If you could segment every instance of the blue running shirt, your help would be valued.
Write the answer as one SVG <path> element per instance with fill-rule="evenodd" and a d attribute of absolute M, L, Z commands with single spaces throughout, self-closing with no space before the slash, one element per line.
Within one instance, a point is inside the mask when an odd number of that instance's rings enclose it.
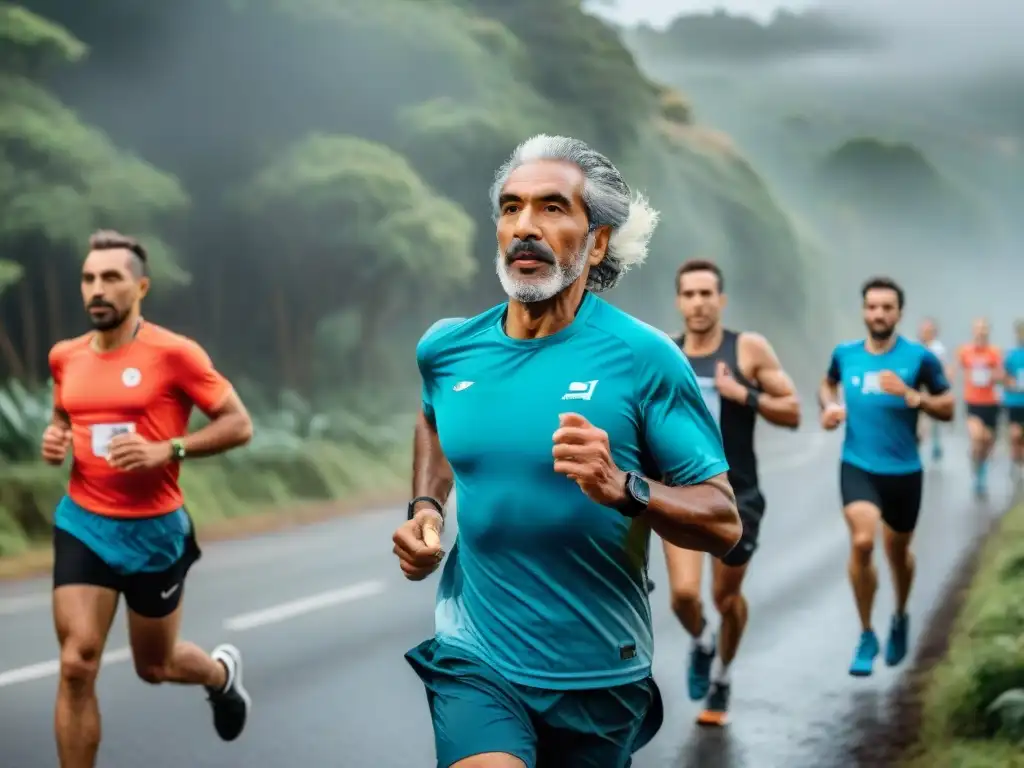
<path fill-rule="evenodd" d="M 587 292 L 572 324 L 552 336 L 529 340 L 510 339 L 503 330 L 505 303 L 470 319 L 441 321 L 428 330 L 417 347 L 425 417 L 436 425 L 443 449 L 454 471 L 459 531 L 439 583 L 435 616 L 437 639 L 460 647 L 488 663 L 512 683 L 550 690 L 601 688 L 636 682 L 649 676 L 654 644 L 646 583 L 648 525 L 590 501 L 575 482 L 553 470 L 552 448 L 560 413 L 577 412 L 607 433 L 617 467 L 674 485 L 696 484 L 728 471 L 718 430 L 702 399 L 691 366 L 670 338 Z"/>
<path fill-rule="evenodd" d="M 847 412 L 842 457 L 843 461 L 870 473 L 886 475 L 910 474 L 922 469 L 917 442 L 917 429 L 918 410 L 907 406 L 903 397 L 883 393 L 879 384 L 879 374 L 887 370 L 897 374 L 907 385 L 915 389 L 925 388 L 930 394 L 941 394 L 951 389 L 941 363 L 934 353 L 918 343 L 899 336 L 891 349 L 881 355 L 868 352 L 864 340 L 842 343 L 835 348 L 827 376 L 832 383 L 841 383 Z"/>
<path fill-rule="evenodd" d="M 1015 408 L 1024 407 L 1024 345 L 1007 351 L 1004 363 L 1004 367 L 1007 374 L 1013 382 L 1013 388 L 1005 388 L 1003 398 L 1004 406 Z"/>

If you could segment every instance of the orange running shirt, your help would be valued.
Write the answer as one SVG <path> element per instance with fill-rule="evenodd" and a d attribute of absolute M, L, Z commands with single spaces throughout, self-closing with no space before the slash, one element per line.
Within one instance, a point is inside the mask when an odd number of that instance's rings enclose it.
<path fill-rule="evenodd" d="M 132 430 L 151 441 L 164 441 L 185 435 L 193 405 L 207 413 L 221 405 L 232 389 L 230 383 L 215 370 L 209 357 L 196 342 L 145 321 L 133 341 L 108 353 L 99 353 L 91 347 L 91 334 L 57 343 L 50 352 L 49 363 L 54 382 L 54 405 L 68 414 L 72 425 L 73 457 L 68 493 L 71 499 L 87 510 L 101 515 L 122 518 L 148 517 L 173 512 L 184 504 L 178 481 L 180 466 L 176 461 L 150 471 L 130 472 L 112 468 L 106 461 L 107 447 L 113 435 Z"/>
<path fill-rule="evenodd" d="M 971 344 L 960 347 L 959 360 L 965 375 L 964 390 L 964 401 L 970 405 L 999 405 L 999 399 L 996 387 L 997 383 L 996 374 L 1001 365 L 1002 357 L 1000 350 L 992 346 L 980 347 Z"/>

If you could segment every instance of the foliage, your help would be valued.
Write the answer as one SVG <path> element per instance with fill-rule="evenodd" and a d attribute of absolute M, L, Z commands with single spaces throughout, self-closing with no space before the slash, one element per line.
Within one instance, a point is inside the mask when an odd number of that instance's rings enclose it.
<path fill-rule="evenodd" d="M 980 559 L 981 566 L 972 583 L 954 631 L 947 656 L 933 671 L 925 692 L 924 718 L 918 744 L 912 754 L 912 765 L 921 767 L 939 765 L 938 756 L 950 753 L 964 756 L 956 765 L 1013 765 L 1000 757 L 1020 747 L 1012 744 L 1008 734 L 999 732 L 1000 723 L 991 707 L 1006 692 L 1024 687 L 1024 569 L 1024 503 L 1007 513 L 987 543 Z"/>
<path fill-rule="evenodd" d="M 32 393 L 16 380 L 12 380 L 0 389 L 0 461 L 6 463 L 32 461 L 38 458 L 42 434 L 51 419 L 52 387 Z"/>

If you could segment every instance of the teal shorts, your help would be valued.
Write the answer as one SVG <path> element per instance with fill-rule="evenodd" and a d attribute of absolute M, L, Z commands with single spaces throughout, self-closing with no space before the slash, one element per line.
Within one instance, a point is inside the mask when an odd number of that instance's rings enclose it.
<path fill-rule="evenodd" d="M 652 678 L 607 689 L 558 691 L 531 688 L 510 683 L 488 664 L 462 650 L 432 638 L 409 651 L 405 657 L 424 683 L 433 722 L 438 768 L 447 768 L 469 756 L 495 752 L 515 755 L 529 768 L 630 768 L 633 754 L 652 739 L 664 720 L 661 696 Z"/>

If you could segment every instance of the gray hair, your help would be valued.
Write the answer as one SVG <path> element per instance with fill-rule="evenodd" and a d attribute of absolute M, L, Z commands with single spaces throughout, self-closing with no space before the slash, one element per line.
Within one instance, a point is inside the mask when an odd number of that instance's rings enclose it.
<path fill-rule="evenodd" d="M 639 192 L 634 196 L 618 170 L 609 159 L 580 140 L 569 137 L 540 134 L 524 141 L 498 170 L 490 194 L 495 221 L 500 215 L 499 197 L 511 173 L 523 164 L 543 160 L 567 161 L 580 168 L 585 178 L 582 194 L 591 231 L 602 226 L 610 226 L 612 230 L 606 254 L 601 263 L 591 268 L 586 287 L 593 292 L 602 292 L 614 287 L 629 268 L 642 264 L 648 254 L 648 244 L 660 217 Z"/>

